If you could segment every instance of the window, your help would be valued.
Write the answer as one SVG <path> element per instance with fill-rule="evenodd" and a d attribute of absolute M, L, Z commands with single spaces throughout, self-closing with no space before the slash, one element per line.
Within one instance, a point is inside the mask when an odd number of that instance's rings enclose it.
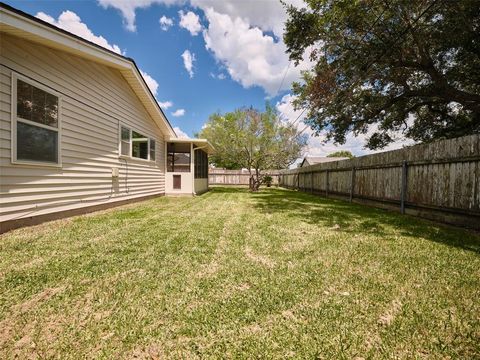
<path fill-rule="evenodd" d="M 145 136 L 135 131 L 132 131 L 132 157 L 144 159 L 148 160 L 149 155 L 148 138 Z"/>
<path fill-rule="evenodd" d="M 120 155 L 125 156 L 147 160 L 155 161 L 155 153 L 156 145 L 155 140 L 148 137 L 136 131 L 121 125 L 120 136 Z"/>
<path fill-rule="evenodd" d="M 208 178 L 208 154 L 205 152 L 201 150 L 196 150 L 195 152 L 195 156 L 194 160 L 195 168 L 194 178 Z"/>
<path fill-rule="evenodd" d="M 156 140 L 150 139 L 150 160 L 155 161 L 155 153 L 156 145 L 155 141 Z"/>
<path fill-rule="evenodd" d="M 167 148 L 167 172 L 190 172 L 190 149 L 190 143 L 168 143 Z"/>
<path fill-rule="evenodd" d="M 60 140 L 59 127 L 60 120 L 59 115 L 60 101 L 59 97 L 50 90 L 40 85 L 34 84 L 28 80 L 24 80 L 14 74 L 13 78 L 13 93 L 16 97 L 13 117 L 12 148 L 12 158 L 13 162 L 60 164 L 59 144 Z"/>

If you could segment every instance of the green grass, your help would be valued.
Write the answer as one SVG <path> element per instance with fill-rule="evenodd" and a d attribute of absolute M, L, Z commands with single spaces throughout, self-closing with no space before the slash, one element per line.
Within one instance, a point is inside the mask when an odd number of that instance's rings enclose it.
<path fill-rule="evenodd" d="M 217 188 L 197 198 L 161 198 L 106 211 L 17 230 L 0 236 L 0 358 L 136 358 L 449 358 L 480 358 L 480 237 L 469 232 L 381 210 L 281 189 L 266 189 L 256 194 L 237 188 Z"/>

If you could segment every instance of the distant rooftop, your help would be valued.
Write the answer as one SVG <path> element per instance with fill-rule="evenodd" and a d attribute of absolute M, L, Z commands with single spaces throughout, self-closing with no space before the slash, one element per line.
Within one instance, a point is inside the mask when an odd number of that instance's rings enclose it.
<path fill-rule="evenodd" d="M 330 162 L 342 160 L 347 160 L 350 158 L 346 157 L 331 157 L 311 156 L 306 156 L 303 160 L 300 166 L 302 167 L 316 164 Z"/>

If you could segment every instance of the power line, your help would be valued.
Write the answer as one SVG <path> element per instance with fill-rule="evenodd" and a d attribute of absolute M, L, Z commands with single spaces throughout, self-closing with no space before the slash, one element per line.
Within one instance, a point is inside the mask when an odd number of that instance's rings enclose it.
<path fill-rule="evenodd" d="M 302 111 L 297 117 L 294 121 L 293 123 L 292 121 L 292 125 L 294 125 L 300 118 L 307 109 L 308 108 L 304 108 Z"/>
<path fill-rule="evenodd" d="M 278 89 L 276 92 L 276 95 L 278 95 L 278 94 L 281 89 L 281 87 L 282 87 L 287 74 L 290 66 L 291 64 L 291 60 L 290 60 L 286 69 L 283 76 L 282 80 Z"/>
<path fill-rule="evenodd" d="M 308 128 L 309 128 L 309 125 L 306 125 L 304 129 L 297 134 L 300 135 Z"/>

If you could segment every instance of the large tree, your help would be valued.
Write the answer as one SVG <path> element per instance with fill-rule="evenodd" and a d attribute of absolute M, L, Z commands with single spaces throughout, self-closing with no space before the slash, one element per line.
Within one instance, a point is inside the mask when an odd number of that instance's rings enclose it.
<path fill-rule="evenodd" d="M 298 96 L 296 106 L 308 109 L 308 121 L 314 130 L 327 133 L 327 139 L 341 144 L 345 142 L 347 133 L 352 132 L 356 135 L 369 132 L 367 147 L 372 149 L 381 148 L 394 140 L 394 134 L 402 133 L 406 137 L 422 142 L 480 132 L 480 2 L 476 0 L 307 0 L 304 8 L 286 7 L 289 15 L 284 38 L 291 60 L 298 62 L 308 53 L 315 65 L 312 70 L 304 73 L 303 82 L 294 84 L 294 91 Z"/>
<path fill-rule="evenodd" d="M 223 114 L 218 113 L 211 115 L 207 123 L 198 136 L 209 140 L 216 149 L 215 154 L 211 157 L 211 161 L 215 166 L 230 169 L 236 169 L 247 168 L 250 173 L 250 187 L 251 191 L 257 191 L 261 184 L 266 170 L 285 169 L 302 155 L 302 151 L 306 143 L 307 138 L 299 132 L 292 124 L 282 121 L 275 110 L 268 105 L 264 112 L 249 108 Z"/>

